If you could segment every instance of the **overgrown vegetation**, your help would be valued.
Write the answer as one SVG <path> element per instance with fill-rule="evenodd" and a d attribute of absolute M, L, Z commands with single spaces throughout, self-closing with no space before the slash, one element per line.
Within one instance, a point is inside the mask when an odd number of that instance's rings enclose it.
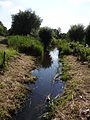
<path fill-rule="evenodd" d="M 3 68 L 8 65 L 8 60 L 12 57 L 14 57 L 17 53 L 17 51 L 12 49 L 6 49 L 8 50 L 3 51 L 5 50 L 0 50 L 0 68 Z"/>
<path fill-rule="evenodd" d="M 88 61 L 89 64 L 90 49 L 88 46 L 83 46 L 85 45 L 80 44 L 77 42 L 71 42 L 64 40 L 60 40 L 58 44 L 59 54 L 62 55 L 68 55 L 72 54 L 77 56 L 77 59 L 81 61 L 81 62 Z"/>
<path fill-rule="evenodd" d="M 65 64 L 62 58 L 63 69 L 62 67 L 62 73 L 60 79 L 60 80 L 65 81 L 72 79 L 71 78 L 68 72 L 70 69 L 70 64 L 69 66 L 66 62 Z"/>
<path fill-rule="evenodd" d="M 13 47 L 15 49 L 19 50 L 19 51 L 24 53 L 33 55 L 38 56 L 42 56 L 44 51 L 43 48 L 43 46 L 39 41 L 32 37 L 28 36 L 12 36 L 8 37 L 8 43 L 9 47 Z"/>

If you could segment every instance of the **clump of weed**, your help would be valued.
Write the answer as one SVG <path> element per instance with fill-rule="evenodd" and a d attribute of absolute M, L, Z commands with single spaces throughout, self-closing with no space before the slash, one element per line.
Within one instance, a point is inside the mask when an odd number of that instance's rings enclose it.
<path fill-rule="evenodd" d="M 17 51 L 13 49 L 6 49 L 8 50 L 3 51 L 5 50 L 1 50 L 0 53 L 0 67 L 1 69 L 7 66 L 8 64 L 8 60 L 12 57 L 14 57 L 17 53 Z"/>
<path fill-rule="evenodd" d="M 5 83 L 1 82 L 0 85 L 0 89 L 4 89 L 6 87 Z"/>

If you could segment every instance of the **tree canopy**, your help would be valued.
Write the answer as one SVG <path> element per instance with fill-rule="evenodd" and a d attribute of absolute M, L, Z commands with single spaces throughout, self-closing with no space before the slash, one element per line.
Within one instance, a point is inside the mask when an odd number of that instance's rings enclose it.
<path fill-rule="evenodd" d="M 50 28 L 46 27 L 42 27 L 39 32 L 39 35 L 40 39 L 44 46 L 45 51 L 46 49 L 50 43 L 52 38 L 52 30 Z"/>
<path fill-rule="evenodd" d="M 7 33 L 7 29 L 0 20 L 0 35 L 5 36 Z"/>
<path fill-rule="evenodd" d="M 76 25 L 71 26 L 71 27 L 68 32 L 68 37 L 72 40 L 79 41 L 81 43 L 83 41 L 84 35 L 84 26 L 80 24 Z"/>
<path fill-rule="evenodd" d="M 87 27 L 85 32 L 86 36 L 86 42 L 90 47 L 90 23 Z"/>
<path fill-rule="evenodd" d="M 40 27 L 42 20 L 40 17 L 35 14 L 36 13 L 31 10 L 25 10 L 27 11 L 22 12 L 24 11 L 18 11 L 20 12 L 14 15 L 12 15 L 12 26 L 10 31 L 12 34 L 16 34 L 23 35 L 32 34 L 32 32 L 36 30 Z"/>

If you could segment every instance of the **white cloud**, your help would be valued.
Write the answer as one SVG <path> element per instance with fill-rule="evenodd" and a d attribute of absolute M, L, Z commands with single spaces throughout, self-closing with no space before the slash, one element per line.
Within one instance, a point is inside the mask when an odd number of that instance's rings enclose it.
<path fill-rule="evenodd" d="M 11 0 L 6 0 L 8 1 L 0 1 L 0 7 L 5 8 L 6 8 L 6 9 L 11 7 L 13 4 Z"/>
<path fill-rule="evenodd" d="M 90 2 L 90 0 L 68 0 L 69 4 L 80 5 Z"/>
<path fill-rule="evenodd" d="M 22 10 L 23 12 L 24 8 L 23 7 L 18 5 L 19 6 L 14 6 L 9 9 L 10 14 L 15 14 L 19 12 L 19 10 Z"/>
<path fill-rule="evenodd" d="M 7 10 L 10 14 L 14 14 L 19 12 L 19 10 L 24 10 L 24 8 L 22 6 L 18 5 L 14 5 L 14 3 L 10 0 L 0 0 L 0 7 L 2 7 L 2 8 Z"/>

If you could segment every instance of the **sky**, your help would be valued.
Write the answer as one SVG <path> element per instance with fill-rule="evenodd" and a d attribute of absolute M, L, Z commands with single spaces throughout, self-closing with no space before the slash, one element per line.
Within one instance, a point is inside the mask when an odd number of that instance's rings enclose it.
<path fill-rule="evenodd" d="M 23 11 L 31 8 L 33 12 L 34 10 L 37 16 L 38 14 L 43 20 L 41 27 L 46 26 L 56 29 L 61 28 L 61 32 L 64 33 L 65 33 L 69 30 L 71 25 L 78 24 L 82 24 L 86 27 L 90 22 L 90 0 L 0 0 L 0 20 L 4 25 L 5 26 L 9 29 L 11 26 L 12 21 L 11 16 L 13 14 L 15 14 L 19 12 L 19 10 L 21 10 Z"/>

